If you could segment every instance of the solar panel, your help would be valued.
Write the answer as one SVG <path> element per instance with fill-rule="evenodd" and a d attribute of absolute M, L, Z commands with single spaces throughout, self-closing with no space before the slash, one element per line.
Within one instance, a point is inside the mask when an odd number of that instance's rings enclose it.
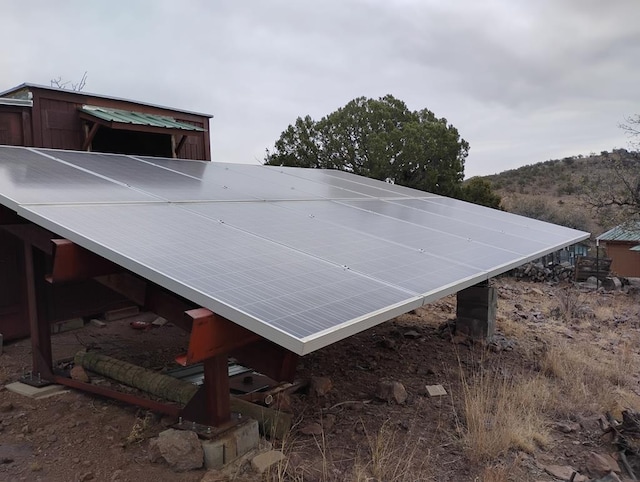
<path fill-rule="evenodd" d="M 0 146 L 0 202 L 13 209 L 20 204 L 96 203 L 141 202 L 157 201 L 155 197 L 129 189 L 124 185 L 61 163 L 45 155 L 23 148 Z"/>
<path fill-rule="evenodd" d="M 237 191 L 245 193 L 245 197 L 251 199 L 275 200 L 292 199 L 353 199 L 371 197 L 358 191 L 345 189 L 326 183 L 321 183 L 289 176 L 279 170 L 264 168 L 257 169 L 261 166 L 224 163 L 214 163 L 199 161 L 188 161 L 160 158 L 141 157 L 141 159 L 154 165 L 182 173 L 198 177 L 204 184 L 213 183 L 220 183 Z"/>
<path fill-rule="evenodd" d="M 30 220 L 298 354 L 308 353 L 438 298 L 473 285 L 527 261 L 586 238 L 589 234 L 416 190 L 336 171 L 243 165 L 93 153 L 0 147 L 0 201 Z"/>

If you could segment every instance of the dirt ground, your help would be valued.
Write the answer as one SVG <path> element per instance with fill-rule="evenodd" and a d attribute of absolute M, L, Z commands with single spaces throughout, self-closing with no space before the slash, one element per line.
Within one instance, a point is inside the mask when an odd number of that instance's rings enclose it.
<path fill-rule="evenodd" d="M 323 396 L 302 392 L 291 395 L 295 427 L 284 441 L 271 441 L 287 455 L 286 461 L 264 477 L 277 480 L 340 481 L 543 481 L 556 480 L 544 469 L 550 465 L 571 466 L 585 474 L 591 452 L 606 454 L 614 451 L 598 425 L 598 417 L 608 410 L 615 414 L 624 408 L 640 407 L 640 393 L 638 388 L 640 307 L 638 291 L 605 293 L 592 287 L 538 284 L 504 278 L 494 281 L 499 293 L 496 338 L 487 346 L 452 336 L 446 322 L 455 316 L 455 297 L 449 297 L 301 358 L 298 370 L 299 378 L 328 377 L 334 386 Z M 31 364 L 29 340 L 6 344 L 0 359 L 0 481 L 201 481 L 206 469 L 177 474 L 164 465 L 148 461 L 149 440 L 175 421 L 131 406 L 71 390 L 43 400 L 28 399 L 7 391 L 3 386 L 17 380 Z M 468 400 L 479 374 L 502 380 L 536 380 L 543 377 L 552 399 L 547 401 L 536 432 L 530 438 L 490 453 L 479 450 L 472 439 Z M 132 330 L 126 320 L 109 322 L 103 329 L 88 324 L 82 329 L 53 336 L 54 359 L 65 359 L 83 348 L 99 349 L 104 353 L 157 370 L 177 355 L 186 352 L 187 336 L 171 324 L 149 330 Z M 594 350 L 582 363 L 591 367 L 588 357 L 600 360 L 621 378 L 597 380 L 587 372 L 582 387 L 560 385 L 562 376 L 550 363 L 557 347 L 568 359 L 585 350 Z M 379 400 L 376 395 L 380 380 L 398 381 L 406 388 L 407 400 L 401 404 Z M 262 480 L 244 466 L 235 473 L 215 480 Z M 448 395 L 429 398 L 426 386 L 442 384 Z M 623 352 L 625 364 L 613 365 L 607 359 Z M 486 433 L 494 430 L 487 414 Z M 515 391 L 526 385 L 508 385 Z"/>

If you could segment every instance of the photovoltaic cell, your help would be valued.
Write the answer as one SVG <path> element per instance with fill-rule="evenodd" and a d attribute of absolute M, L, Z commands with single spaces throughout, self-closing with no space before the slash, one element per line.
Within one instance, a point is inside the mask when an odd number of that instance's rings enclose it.
<path fill-rule="evenodd" d="M 550 252 L 586 238 L 586 233 L 339 171 L 243 165 L 94 153 L 0 147 L 0 202 L 26 218 L 106 258 L 297 353 L 302 355 Z"/>
<path fill-rule="evenodd" d="M 155 197 L 134 191 L 122 185 L 60 163 L 48 157 L 24 148 L 0 146 L 0 199 L 3 199 L 2 203 L 13 209 L 20 204 L 90 203 L 146 202 L 157 201 Z"/>
<path fill-rule="evenodd" d="M 287 345 L 287 340 L 281 333 L 300 340 L 333 326 L 335 320 L 327 316 L 320 307 L 330 305 L 336 310 L 349 313 L 349 317 L 364 317 L 390 305 L 403 304 L 410 306 L 421 305 L 421 298 L 413 293 L 369 279 L 342 267 L 298 252 L 219 222 L 204 222 L 202 217 L 177 205 L 34 206 L 28 208 L 29 216 L 44 226 L 151 280 L 263 335 Z M 291 319 L 305 312 L 305 323 L 292 324 Z M 186 241 L 184 233 L 199 233 L 195 242 Z M 299 343 L 288 346 L 300 352 L 304 347 Z M 261 324 L 270 329 L 261 330 Z"/>
<path fill-rule="evenodd" d="M 252 200 L 317 199 L 354 199 L 371 197 L 361 193 L 341 188 L 330 184 L 314 182 L 301 178 L 292 177 L 276 169 L 263 168 L 257 165 L 248 165 L 224 163 L 213 163 L 198 161 L 181 161 L 172 159 L 140 157 L 151 164 L 198 178 L 205 185 L 219 185 L 238 193 L 243 193 L 237 200 L 246 199 Z"/>

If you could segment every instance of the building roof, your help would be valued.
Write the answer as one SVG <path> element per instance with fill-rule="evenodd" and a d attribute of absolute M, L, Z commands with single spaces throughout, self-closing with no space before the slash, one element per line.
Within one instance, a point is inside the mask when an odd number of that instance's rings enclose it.
<path fill-rule="evenodd" d="M 273 342 L 302 355 L 468 287 L 588 237 L 588 233 L 340 171 L 194 161 L 96 153 L 0 146 L 0 202 L 21 216 Z"/>
<path fill-rule="evenodd" d="M 22 90 L 39 89 L 41 90 L 60 91 L 70 94 L 75 94 L 79 96 L 93 97 L 119 101 L 133 103 L 163 109 L 172 110 L 178 112 L 211 118 L 213 117 L 213 115 L 204 113 L 184 110 L 166 106 L 148 103 L 135 100 L 97 94 L 84 91 L 80 91 L 80 92 L 32 83 L 23 83 L 0 93 L 0 97 L 6 97 L 16 93 Z"/>
<path fill-rule="evenodd" d="M 204 132 L 206 129 L 184 122 L 178 121 L 172 117 L 110 108 L 87 105 L 83 105 L 79 110 L 106 123 L 127 124 L 131 125 L 146 126 L 168 129 L 176 129 L 180 130 Z"/>
<path fill-rule="evenodd" d="M 634 242 L 640 242 L 640 220 L 619 225 L 604 233 L 597 237 L 597 240 L 604 241 Z"/>
<path fill-rule="evenodd" d="M 636 252 L 640 252 L 640 245 L 638 245 L 631 247 L 630 250 Z"/>
<path fill-rule="evenodd" d="M 27 99 L 1 98 L 0 96 L 0 105 L 20 106 L 23 107 L 31 107 L 33 106 L 33 102 L 31 100 Z"/>

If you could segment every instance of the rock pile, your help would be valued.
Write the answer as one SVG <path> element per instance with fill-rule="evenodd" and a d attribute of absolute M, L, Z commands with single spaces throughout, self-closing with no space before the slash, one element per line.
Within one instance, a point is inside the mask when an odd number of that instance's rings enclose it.
<path fill-rule="evenodd" d="M 575 275 L 575 268 L 567 263 L 547 265 L 547 267 L 541 263 L 536 263 L 530 262 L 511 271 L 512 276 L 523 279 L 536 282 L 557 282 L 574 280 Z"/>

